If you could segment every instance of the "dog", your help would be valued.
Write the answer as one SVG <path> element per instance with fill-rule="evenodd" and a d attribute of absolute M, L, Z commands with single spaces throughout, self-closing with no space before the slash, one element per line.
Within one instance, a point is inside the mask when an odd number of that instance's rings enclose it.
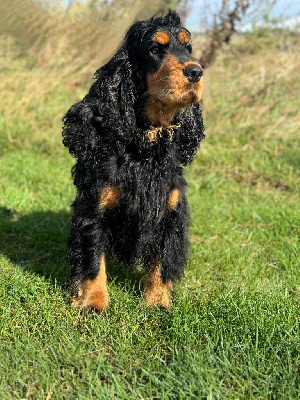
<path fill-rule="evenodd" d="M 63 119 L 63 142 L 77 162 L 72 171 L 74 182 L 77 188 L 77 195 L 73 204 L 68 259 L 74 305 L 83 309 L 91 308 L 101 312 L 109 307 L 106 268 L 106 257 L 109 252 L 123 265 L 132 266 L 142 263 L 146 270 L 145 289 L 145 301 L 152 306 L 159 306 L 166 309 L 170 308 L 170 292 L 174 281 L 182 275 L 188 257 L 188 208 L 185 191 L 186 183 L 183 177 L 183 167 L 191 162 L 205 136 L 200 102 L 203 89 L 203 70 L 199 61 L 192 56 L 192 45 L 190 32 L 182 26 L 180 18 L 175 11 L 169 10 L 167 15 L 134 23 L 128 31 L 122 44 L 114 56 L 95 73 L 95 80 L 86 96 L 80 101 L 72 106 Z"/>

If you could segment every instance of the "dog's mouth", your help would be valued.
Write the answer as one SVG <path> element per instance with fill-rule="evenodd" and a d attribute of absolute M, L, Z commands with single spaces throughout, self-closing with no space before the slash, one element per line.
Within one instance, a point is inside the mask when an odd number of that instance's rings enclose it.
<path fill-rule="evenodd" d="M 163 92 L 161 97 L 158 96 L 158 100 L 160 100 L 167 104 L 171 104 L 178 105 L 179 108 L 184 108 L 196 103 L 200 102 L 202 96 L 203 88 L 203 78 L 201 78 L 199 82 L 196 83 L 184 82 L 184 84 L 173 87 L 171 87 L 167 93 Z"/>
<path fill-rule="evenodd" d="M 168 80 L 165 81 L 164 87 L 159 85 L 153 90 L 149 90 L 145 93 L 146 103 L 146 111 L 152 126 L 167 127 L 171 124 L 175 114 L 181 109 L 186 108 L 200 101 L 203 90 L 203 79 L 202 77 L 198 83 L 191 83 L 184 79 L 179 80 L 184 84 L 168 85 Z M 174 80 L 170 81 L 174 83 Z"/>

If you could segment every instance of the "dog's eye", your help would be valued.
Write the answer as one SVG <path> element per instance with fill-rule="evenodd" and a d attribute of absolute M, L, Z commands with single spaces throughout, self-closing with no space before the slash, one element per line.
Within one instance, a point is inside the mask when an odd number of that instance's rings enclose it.
<path fill-rule="evenodd" d="M 186 47 L 188 48 L 186 49 L 190 52 L 188 53 L 192 53 L 192 47 L 191 43 L 188 43 Z"/>
<path fill-rule="evenodd" d="M 151 48 L 150 51 L 152 54 L 158 54 L 159 52 L 159 47 L 157 46 L 155 46 Z"/>

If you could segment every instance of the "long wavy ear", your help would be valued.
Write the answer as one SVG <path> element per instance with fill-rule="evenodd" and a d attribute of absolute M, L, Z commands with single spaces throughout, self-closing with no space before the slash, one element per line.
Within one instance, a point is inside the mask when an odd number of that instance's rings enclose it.
<path fill-rule="evenodd" d="M 118 136 L 118 139 L 127 138 L 127 135 L 135 128 L 136 124 L 134 109 L 134 105 L 137 97 L 137 84 L 132 65 L 129 60 L 126 40 L 121 47 L 108 63 L 96 71 L 95 75 L 97 79 L 95 86 L 96 91 L 92 91 L 99 100 L 99 104 L 100 118 L 96 119 L 107 134 L 112 129 L 114 134 Z"/>
<path fill-rule="evenodd" d="M 136 85 L 134 81 L 132 68 L 128 58 L 128 54 L 126 43 L 124 43 L 110 61 L 96 72 L 96 81 L 91 87 L 89 92 L 85 98 L 72 106 L 63 119 L 64 124 L 63 129 L 63 144 L 68 147 L 71 154 L 80 161 L 92 167 L 96 167 L 106 152 L 112 152 L 115 145 L 119 142 L 124 142 L 128 140 L 130 134 L 135 130 L 136 124 L 134 105 L 136 97 Z"/>
<path fill-rule="evenodd" d="M 176 135 L 176 140 L 177 148 L 179 153 L 180 163 L 186 165 L 190 163 L 193 159 L 200 145 L 201 140 L 205 137 L 204 133 L 204 129 L 201 106 L 201 103 L 197 103 L 188 108 L 181 110 L 176 116 L 174 120 L 175 124 L 179 126 L 178 131 L 178 135 Z"/>

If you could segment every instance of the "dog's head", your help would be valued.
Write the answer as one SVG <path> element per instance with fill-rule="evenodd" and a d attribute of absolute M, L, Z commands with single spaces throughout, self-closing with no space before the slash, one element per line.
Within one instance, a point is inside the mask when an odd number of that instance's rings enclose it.
<path fill-rule="evenodd" d="M 192 55 L 192 47 L 190 34 L 181 24 L 180 19 L 175 11 L 170 11 L 166 16 L 137 22 L 129 29 L 121 46 L 112 58 L 96 72 L 96 80 L 83 100 L 73 105 L 64 118 L 63 138 L 65 144 L 73 155 L 84 164 L 96 166 L 100 163 L 102 158 L 116 148 L 118 152 L 125 149 L 128 142 L 139 153 L 158 152 L 171 142 L 175 144 L 177 155 L 182 164 L 187 164 L 192 160 L 204 135 L 201 107 L 199 103 L 203 88 L 201 64 Z"/>
<path fill-rule="evenodd" d="M 182 26 L 178 15 L 175 11 L 171 11 L 164 17 L 137 22 L 128 31 L 125 41 L 130 62 L 134 65 L 139 77 L 139 84 L 145 98 L 146 110 L 152 126 L 163 126 L 171 122 L 175 114 L 179 109 L 188 107 L 200 101 L 203 88 L 203 70 L 199 62 L 192 55 L 192 46 L 190 32 Z"/>

